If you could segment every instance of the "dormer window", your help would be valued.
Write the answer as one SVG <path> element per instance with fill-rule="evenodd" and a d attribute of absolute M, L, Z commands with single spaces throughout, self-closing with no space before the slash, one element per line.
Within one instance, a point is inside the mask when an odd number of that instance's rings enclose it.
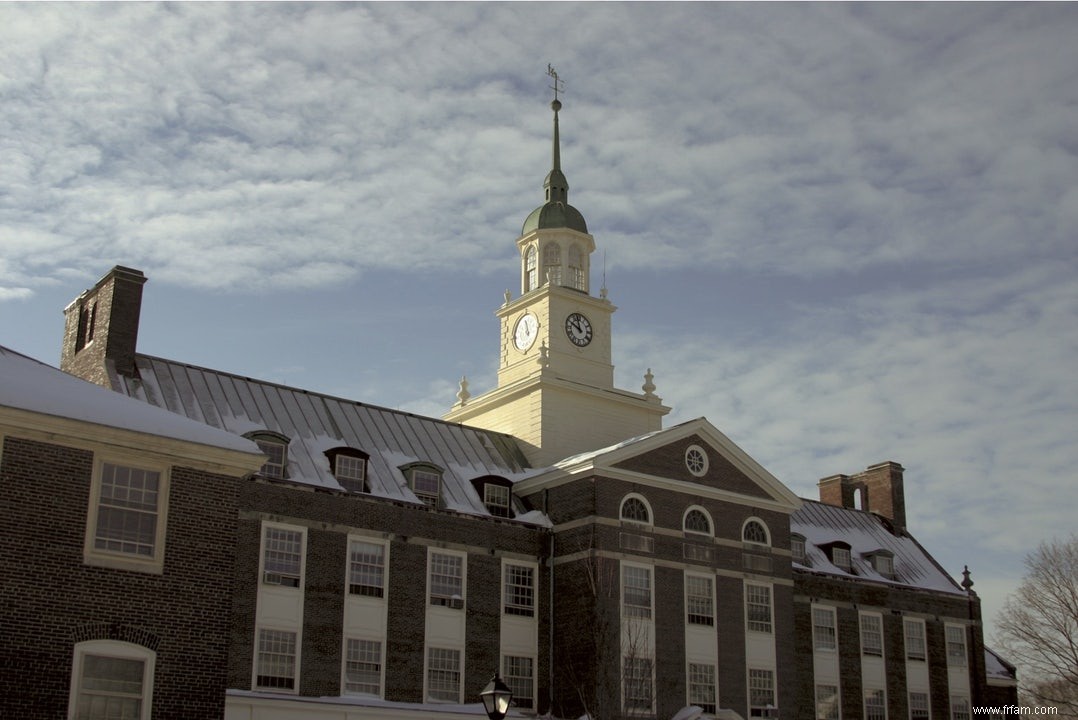
<path fill-rule="evenodd" d="M 366 480 L 368 454 L 353 448 L 341 447 L 326 451 L 334 477 L 346 491 L 358 493 L 368 492 Z"/>
<path fill-rule="evenodd" d="M 894 579 L 894 569 L 893 554 L 889 551 L 882 549 L 867 555 L 867 556 L 872 565 L 873 569 L 882 576 L 890 579 Z"/>
<path fill-rule="evenodd" d="M 269 431 L 258 431 L 244 436 L 254 441 L 267 458 L 260 471 L 261 476 L 272 478 L 283 479 L 287 476 L 287 451 L 289 443 L 289 438 L 281 434 Z"/>
<path fill-rule="evenodd" d="M 407 478 L 410 488 L 419 500 L 430 507 L 438 508 L 441 496 L 441 483 L 443 472 L 440 468 L 431 464 L 421 463 L 401 468 Z"/>
<path fill-rule="evenodd" d="M 798 534 L 791 534 L 791 552 L 793 561 L 802 564 L 806 564 L 806 554 L 805 537 Z"/>
<path fill-rule="evenodd" d="M 850 548 L 839 545 L 833 545 L 831 548 L 831 562 L 837 567 L 848 572 L 852 569 L 852 560 Z"/>
<path fill-rule="evenodd" d="M 489 511 L 496 516 L 509 517 L 509 503 L 510 495 L 509 488 L 504 486 L 488 483 L 484 485 L 484 503 Z"/>

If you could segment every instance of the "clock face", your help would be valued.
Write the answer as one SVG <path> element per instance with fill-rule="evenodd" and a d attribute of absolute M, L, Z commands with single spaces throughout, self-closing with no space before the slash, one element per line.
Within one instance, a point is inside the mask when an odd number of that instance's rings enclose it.
<path fill-rule="evenodd" d="M 537 336 L 538 330 L 538 321 L 534 315 L 529 313 L 522 316 L 517 322 L 514 332 L 514 343 L 517 349 L 523 352 L 530 348 Z"/>
<path fill-rule="evenodd" d="M 579 313 L 572 313 L 566 318 L 565 325 L 566 334 L 572 343 L 580 347 L 588 346 L 592 339 L 592 327 L 590 321 L 583 315 Z"/>

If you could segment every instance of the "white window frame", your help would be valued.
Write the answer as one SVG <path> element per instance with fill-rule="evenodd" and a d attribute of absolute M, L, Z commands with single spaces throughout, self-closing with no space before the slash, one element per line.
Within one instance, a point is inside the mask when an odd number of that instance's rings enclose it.
<path fill-rule="evenodd" d="M 502 588 L 503 592 L 502 605 L 503 614 L 519 617 L 535 617 L 536 611 L 537 586 L 538 570 L 536 564 L 514 561 L 504 561 L 502 571 Z M 514 571 L 528 571 L 529 583 L 511 582 Z M 527 588 L 527 591 L 517 592 L 514 588 Z M 531 596 L 527 598 L 528 602 L 523 602 L 525 596 Z"/>
<path fill-rule="evenodd" d="M 254 647 L 254 661 L 252 671 L 252 689 L 257 690 L 263 690 L 280 693 L 297 694 L 299 689 L 301 641 L 300 633 L 296 629 L 268 626 L 259 626 L 255 628 Z M 292 687 L 269 685 L 259 685 L 258 678 L 262 675 L 269 676 L 269 673 L 259 673 L 262 668 L 261 662 L 263 633 L 280 633 L 292 636 L 294 651 L 292 655 Z M 277 677 L 286 677 L 282 675 Z"/>
<path fill-rule="evenodd" d="M 951 720 L 971 720 L 971 715 L 970 698 L 964 694 L 950 695 L 950 716 Z"/>
<path fill-rule="evenodd" d="M 466 605 L 467 575 L 467 553 L 437 548 L 430 548 L 428 553 L 427 572 L 427 605 L 455 609 L 464 609 Z M 434 572 L 436 568 L 436 556 L 441 556 L 447 558 L 455 558 L 459 560 L 459 593 L 452 593 L 448 594 L 441 592 L 435 594 Z M 451 578 L 455 576 L 448 573 L 440 572 L 439 577 Z M 438 570 L 447 569 L 439 565 Z"/>
<path fill-rule="evenodd" d="M 536 696 L 536 676 L 537 658 L 533 655 L 507 655 L 502 655 L 502 677 L 506 683 L 513 691 L 512 706 L 528 710 L 534 710 L 536 706 L 535 702 Z M 522 664 L 515 661 L 527 661 L 528 665 L 529 675 L 518 674 L 515 670 Z M 522 688 L 526 688 L 526 696 L 522 696 L 519 691 Z M 521 703 L 524 697 L 528 699 L 526 703 Z"/>
<path fill-rule="evenodd" d="M 424 656 L 425 660 L 424 671 L 424 696 L 425 702 L 433 704 L 447 703 L 458 704 L 463 703 L 464 653 L 461 648 L 440 647 L 428 646 Z M 432 692 L 431 672 L 436 670 L 432 666 L 434 652 L 445 653 L 444 659 L 449 660 L 455 659 L 455 667 L 438 668 L 436 672 L 456 673 L 456 697 L 452 699 L 445 697 L 435 697 Z M 439 693 L 448 691 L 439 688 Z"/>
<path fill-rule="evenodd" d="M 686 625 L 693 625 L 714 627 L 715 621 L 715 582 L 713 576 L 693 573 L 684 573 L 684 579 L 685 587 Z M 696 592 L 690 594 L 690 583 L 697 581 L 706 583 L 707 589 L 706 595 Z M 693 598 L 697 599 L 696 603 L 691 602 Z"/>
<path fill-rule="evenodd" d="M 367 463 L 368 459 L 360 455 L 346 452 L 338 452 L 334 458 L 334 476 L 346 491 L 360 493 L 367 493 Z"/>
<path fill-rule="evenodd" d="M 929 693 L 921 691 L 908 691 L 908 700 L 909 716 L 910 720 L 931 720 L 931 705 Z M 915 707 L 914 699 L 915 695 L 919 701 Z"/>
<path fill-rule="evenodd" d="M 89 495 L 83 555 L 85 564 L 89 565 L 156 574 L 163 574 L 170 488 L 170 468 L 166 465 L 146 461 L 144 457 L 110 454 L 95 457 Z M 118 550 L 97 549 L 96 545 L 105 470 L 106 465 L 154 473 L 158 475 L 153 552 L 149 556 Z"/>
<path fill-rule="evenodd" d="M 652 566 L 622 562 L 620 574 L 621 586 L 622 618 L 632 618 L 638 620 L 651 620 L 654 616 L 654 570 Z M 637 575 L 641 572 L 647 575 L 647 586 L 648 604 L 645 606 L 637 602 L 627 602 L 628 588 L 633 587 L 635 594 L 643 595 L 643 586 L 638 583 L 630 585 L 627 581 L 629 575 Z"/>
<path fill-rule="evenodd" d="M 749 632 L 773 634 L 774 624 L 774 595 L 772 585 L 745 581 L 744 586 L 744 599 L 746 630 Z M 758 597 L 754 603 L 752 595 L 754 591 L 766 591 L 767 599 L 768 619 L 764 628 L 762 620 L 753 620 L 750 611 L 750 607 L 761 607 L 765 604 L 760 602 Z"/>
<path fill-rule="evenodd" d="M 825 652 L 832 653 L 837 652 L 837 613 L 834 607 L 818 605 L 813 605 L 811 609 L 812 615 L 812 622 L 813 648 L 815 652 Z"/>
<path fill-rule="evenodd" d="M 442 482 L 444 473 L 436 468 L 423 465 L 409 468 L 409 486 L 421 503 L 433 508 L 438 508 L 441 501 Z M 420 490 L 416 483 L 422 474 L 423 480 L 436 482 L 437 489 L 433 492 L 427 489 Z"/>
<path fill-rule="evenodd" d="M 707 510 L 699 506 L 691 506 L 686 511 L 683 517 L 682 526 L 685 533 L 695 536 L 702 537 L 713 537 L 714 531 L 714 523 L 710 515 Z M 701 515 L 707 523 L 708 529 L 704 531 L 689 528 L 687 523 L 688 519 L 693 513 L 697 513 Z"/>
<path fill-rule="evenodd" d="M 861 612 L 859 615 L 859 631 L 862 656 L 877 657 L 884 658 L 884 643 L 883 620 L 882 615 L 878 613 Z M 878 646 L 874 647 L 866 643 L 866 637 L 872 634 L 878 636 L 879 642 Z M 876 622 L 876 627 L 866 631 L 865 621 Z"/>
<path fill-rule="evenodd" d="M 656 699 L 655 694 L 655 663 L 653 657 L 628 655 L 622 657 L 622 707 L 625 714 L 630 715 L 650 715 L 654 713 Z M 631 697 L 630 689 L 640 687 L 646 689 L 647 697 Z M 647 705 L 637 704 L 642 700 L 647 700 Z M 635 672 L 642 667 L 646 672 Z M 631 676 L 630 669 L 634 672 Z"/>
<path fill-rule="evenodd" d="M 927 640 L 925 623 L 923 619 L 905 617 L 903 621 L 905 657 L 907 661 L 927 662 Z M 920 628 L 916 632 L 911 634 L 911 628 Z M 919 653 L 915 650 L 915 645 L 919 645 Z"/>
<path fill-rule="evenodd" d="M 771 546 L 771 536 L 769 528 L 763 520 L 757 517 L 749 517 L 743 522 L 741 530 L 741 538 L 743 543 L 752 547 L 762 548 Z M 764 539 L 762 542 L 758 540 L 751 540 L 746 537 L 746 533 L 751 524 L 756 524 L 763 531 Z"/>
<path fill-rule="evenodd" d="M 947 652 L 947 663 L 949 667 L 966 667 L 968 663 L 967 635 L 965 626 L 953 624 L 945 624 L 945 637 Z M 960 645 L 960 653 L 958 651 Z"/>
<path fill-rule="evenodd" d="M 718 700 L 717 685 L 717 668 L 715 664 L 704 662 L 694 662 L 690 660 L 687 664 L 686 673 L 687 699 L 687 705 L 700 707 L 705 713 L 712 715 L 716 713 Z"/>
<path fill-rule="evenodd" d="M 863 688 L 863 702 L 864 716 L 865 720 L 887 720 L 888 713 L 887 708 L 887 696 L 885 688 Z M 876 714 L 870 714 L 870 698 L 874 699 L 879 698 L 879 704 L 872 702 L 872 708 L 878 708 L 879 712 Z"/>
<path fill-rule="evenodd" d="M 502 517 L 509 517 L 510 513 L 511 492 L 509 487 L 495 483 L 488 482 L 483 484 L 483 498 L 484 504 L 492 514 Z"/>
<path fill-rule="evenodd" d="M 538 288 L 538 252 L 535 245 L 529 245 L 524 251 L 524 269 L 525 273 L 524 284 L 524 291 L 529 292 Z"/>
<path fill-rule="evenodd" d="M 750 710 L 750 717 L 770 717 L 769 713 L 774 714 L 777 710 L 776 683 L 776 671 L 772 668 L 750 668 L 747 673 L 747 685 Z M 765 691 L 770 694 L 770 702 L 762 704 L 754 702 L 753 693 L 754 689 Z M 765 680 L 769 681 L 766 688 L 754 681 Z"/>
<path fill-rule="evenodd" d="M 260 473 L 265 477 L 276 479 L 287 479 L 289 440 L 279 437 L 278 434 L 265 431 L 256 431 L 245 436 L 255 442 L 266 457 L 266 462 L 261 466 Z M 274 457 L 279 454 L 281 458 Z"/>
<path fill-rule="evenodd" d="M 370 538 L 359 536 L 350 536 L 348 540 L 348 553 L 346 587 L 346 595 L 374 598 L 384 598 L 386 594 L 386 578 L 388 563 L 388 544 Z M 359 561 L 354 557 L 354 551 L 363 549 L 356 546 L 366 546 L 380 548 L 380 563 L 365 562 L 365 557 L 374 557 L 362 552 Z M 379 583 L 367 582 L 358 582 L 366 577 L 373 579 L 373 575 L 379 575 L 379 571 L 372 571 L 367 568 L 380 568 Z"/>
<path fill-rule="evenodd" d="M 637 493 L 628 493 L 622 500 L 619 507 L 619 519 L 623 522 L 627 522 L 637 525 L 652 526 L 654 516 L 650 504 L 645 497 Z M 646 513 L 646 518 L 642 520 L 637 518 L 629 517 L 626 514 L 626 507 L 631 501 L 636 501 L 641 505 Z"/>
<path fill-rule="evenodd" d="M 850 549 L 840 546 L 833 546 L 831 549 L 832 564 L 836 567 L 847 572 L 852 571 L 852 553 Z"/>
<path fill-rule="evenodd" d="M 686 469 L 695 477 L 702 477 L 707 474 L 709 467 L 709 456 L 705 449 L 698 445 L 694 444 L 687 447 L 685 451 L 684 458 Z"/>
<path fill-rule="evenodd" d="M 805 564 L 806 558 L 806 537 L 795 533 L 791 535 L 791 554 L 793 561 L 801 564 Z"/>
<path fill-rule="evenodd" d="M 816 720 L 841 720 L 841 702 L 840 689 L 838 685 L 822 684 L 815 684 L 815 714 Z M 830 697 L 826 698 L 821 698 L 821 690 L 831 690 Z M 823 707 L 826 703 L 830 703 L 829 707 L 831 712 L 826 714 Z"/>
<path fill-rule="evenodd" d="M 147 720 L 151 718 L 156 657 L 156 653 L 151 649 L 131 643 L 113 640 L 90 640 L 75 644 L 73 651 L 72 671 L 70 681 L 67 718 L 75 718 L 78 707 L 78 701 L 82 686 L 82 677 L 86 656 L 92 656 L 141 661 L 143 665 L 143 673 L 138 720 Z"/>
<path fill-rule="evenodd" d="M 259 579 L 260 585 L 294 589 L 301 591 L 304 586 L 304 582 L 306 566 L 307 528 L 268 521 L 263 521 L 261 526 Z M 270 530 L 298 534 L 300 542 L 299 557 L 299 574 L 280 572 L 277 568 L 272 571 L 268 570 L 266 560 L 268 535 Z M 284 581 L 294 578 L 296 584 Z"/>
<path fill-rule="evenodd" d="M 353 636 L 345 636 L 342 658 L 342 666 L 341 689 L 342 695 L 375 697 L 384 698 L 385 656 L 386 644 L 382 639 Z M 377 693 L 372 693 L 348 689 L 349 663 L 372 664 L 370 658 L 354 660 L 349 657 L 354 643 L 368 643 L 377 645 L 378 658 L 377 662 L 378 668 Z"/>

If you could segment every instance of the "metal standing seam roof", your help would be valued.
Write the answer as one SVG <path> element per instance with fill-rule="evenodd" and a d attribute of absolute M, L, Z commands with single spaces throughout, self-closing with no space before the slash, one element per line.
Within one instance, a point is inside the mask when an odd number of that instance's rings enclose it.
<path fill-rule="evenodd" d="M 965 591 L 936 562 L 913 537 L 904 532 L 899 535 L 893 533 L 882 518 L 870 512 L 840 507 L 813 500 L 804 500 L 802 507 L 791 515 L 791 532 L 805 536 L 806 563 L 794 563 L 795 567 L 803 570 L 844 577 L 855 577 L 878 582 L 965 596 Z M 845 542 L 851 545 L 851 573 L 833 565 L 823 547 L 833 542 Z M 893 552 L 894 579 L 884 576 L 876 571 L 868 557 L 879 549 Z"/>
<path fill-rule="evenodd" d="M 367 478 L 370 495 L 418 503 L 400 468 L 412 462 L 427 462 L 443 468 L 442 497 L 445 509 L 480 515 L 490 515 L 470 480 L 490 474 L 515 480 L 532 473 L 514 438 L 505 434 L 425 417 L 141 354 L 136 356 L 137 379 L 117 374 L 112 378 L 123 394 L 237 435 L 265 429 L 289 437 L 287 480 L 333 490 L 343 490 L 332 473 L 325 451 L 344 446 L 368 453 Z"/>

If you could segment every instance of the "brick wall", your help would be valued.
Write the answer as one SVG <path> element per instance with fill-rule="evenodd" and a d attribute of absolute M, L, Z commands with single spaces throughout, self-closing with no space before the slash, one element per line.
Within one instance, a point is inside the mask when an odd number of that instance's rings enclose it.
<path fill-rule="evenodd" d="M 172 470 L 163 576 L 83 565 L 83 545 L 93 463 L 91 451 L 5 436 L 0 461 L 0 568 L 6 612 L 20 621 L 0 623 L 0 716 L 27 720 L 66 717 L 74 644 L 85 639 L 118 639 L 137 642 L 157 651 L 152 715 L 156 718 L 218 718 L 223 715 L 229 603 L 232 589 L 232 555 L 236 494 L 235 480 L 179 467 Z"/>

